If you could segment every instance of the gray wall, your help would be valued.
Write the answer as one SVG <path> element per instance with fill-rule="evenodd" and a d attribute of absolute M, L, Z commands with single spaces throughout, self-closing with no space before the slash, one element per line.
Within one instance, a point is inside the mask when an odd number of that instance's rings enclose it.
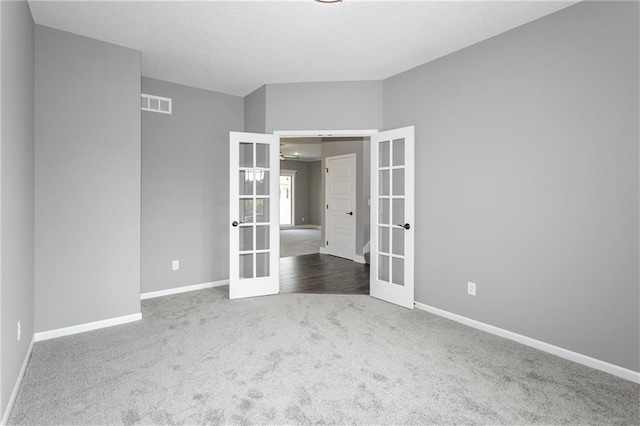
<path fill-rule="evenodd" d="M 310 175 L 309 189 L 311 196 L 309 208 L 309 224 L 321 226 L 324 212 L 323 208 L 324 190 L 322 182 L 322 161 L 320 160 L 309 163 L 309 177 Z"/>
<path fill-rule="evenodd" d="M 266 133 L 266 86 L 265 84 L 244 98 L 244 131 L 256 133 Z"/>
<path fill-rule="evenodd" d="M 34 26 L 27 2 L 0 2 L 1 14 L 1 104 L 1 189 L 1 223 L 1 246 L 0 306 L 1 318 L 0 367 L 1 373 L 0 396 L 0 416 L 4 413 L 33 336 L 34 324 L 34 135 L 33 127 L 34 107 Z M 21 320 L 22 332 L 21 341 L 17 341 L 17 320 Z"/>
<path fill-rule="evenodd" d="M 370 210 L 368 204 L 368 200 L 370 176 L 369 157 L 364 155 L 365 152 L 369 152 L 368 147 L 369 142 L 357 141 L 341 141 L 337 140 L 335 141 L 322 143 L 322 167 L 326 168 L 326 158 L 329 157 L 356 153 L 356 198 L 357 202 L 356 217 L 356 255 L 362 255 L 364 246 L 369 240 L 369 232 Z M 322 173 L 322 200 L 321 205 L 325 206 L 325 196 L 324 192 L 326 173 Z M 324 212 L 322 215 L 322 222 L 323 238 L 321 242 L 321 247 L 325 246 Z"/>
<path fill-rule="evenodd" d="M 320 171 L 319 166 L 313 167 L 314 164 L 320 164 L 320 161 L 312 162 L 289 160 L 280 161 L 280 170 L 296 170 L 295 181 L 295 212 L 294 225 L 321 225 L 317 220 L 317 212 L 315 219 L 313 209 L 317 209 L 321 202 L 322 190 L 318 188 Z"/>
<path fill-rule="evenodd" d="M 142 293 L 147 292 L 228 279 L 229 262 L 229 131 L 243 131 L 244 109 L 242 98 L 142 77 L 143 93 L 173 98 L 173 115 L 142 112 Z M 171 271 L 171 260 L 180 260 L 180 271 Z"/>
<path fill-rule="evenodd" d="M 35 224 L 35 330 L 42 331 L 133 314 L 140 312 L 140 179 L 141 168 L 140 117 L 140 52 L 45 27 L 36 26 L 35 95 Z"/>
<path fill-rule="evenodd" d="M 384 129 L 416 125 L 416 301 L 491 324 L 636 371 L 640 370 L 638 257 L 639 238 L 638 127 L 638 4 L 633 2 L 584 2 L 384 81 Z M 476 298 L 466 295 L 467 280 L 478 284 Z"/>
<path fill-rule="evenodd" d="M 276 130 L 332 130 L 379 129 L 382 125 L 382 81 L 360 81 L 355 82 L 288 83 L 284 84 L 267 84 L 266 89 L 266 132 L 271 133 Z"/>

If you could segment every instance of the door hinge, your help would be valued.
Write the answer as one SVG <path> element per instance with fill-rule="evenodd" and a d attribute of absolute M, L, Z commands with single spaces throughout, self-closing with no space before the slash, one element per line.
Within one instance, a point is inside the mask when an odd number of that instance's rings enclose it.
<path fill-rule="evenodd" d="M 328 174 L 329 169 L 327 168 L 325 168 L 325 170 Z"/>
<path fill-rule="evenodd" d="M 326 245 L 327 247 L 329 243 L 327 242 L 329 241 L 326 241 Z"/>
<path fill-rule="evenodd" d="M 329 207 L 327 203 L 326 208 L 327 210 Z"/>

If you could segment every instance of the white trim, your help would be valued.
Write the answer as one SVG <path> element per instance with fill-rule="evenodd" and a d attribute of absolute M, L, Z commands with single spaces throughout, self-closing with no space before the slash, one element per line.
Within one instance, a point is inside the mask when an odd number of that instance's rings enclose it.
<path fill-rule="evenodd" d="M 370 251 L 370 239 L 365 246 L 363 248 L 363 253 L 371 252 Z"/>
<path fill-rule="evenodd" d="M 378 133 L 378 129 L 367 129 L 365 130 L 310 130 L 274 131 L 273 134 L 282 137 L 351 137 L 366 136 Z"/>
<path fill-rule="evenodd" d="M 188 292 L 205 289 L 227 285 L 229 284 L 229 279 L 211 282 L 192 285 L 186 286 L 177 287 L 169 289 L 150 292 L 142 293 L 140 296 L 141 300 L 143 300 L 160 297 Z"/>
<path fill-rule="evenodd" d="M 278 217 L 278 223 L 280 227 L 285 226 L 296 226 L 295 206 L 296 176 L 297 170 L 280 169 L 280 177 L 287 176 L 291 178 L 290 211 L 290 215 L 291 223 L 284 225 L 280 224 L 281 217 Z M 280 195 L 280 183 L 278 183 L 278 202 L 281 202 Z M 280 209 L 280 215 L 283 213 Z"/>
<path fill-rule="evenodd" d="M 366 264 L 366 260 L 365 260 L 364 256 L 360 255 L 354 255 L 352 259 L 353 261 L 362 264 Z"/>
<path fill-rule="evenodd" d="M 124 324 L 137 321 L 142 319 L 142 313 L 137 313 L 135 314 L 127 315 L 109 319 L 91 322 L 83 324 L 39 332 L 34 334 L 35 341 L 38 342 L 55 338 L 82 333 L 85 332 Z"/>
<path fill-rule="evenodd" d="M 495 335 L 509 339 L 534 348 L 557 356 L 613 375 L 636 383 L 640 383 L 640 372 L 638 372 L 600 360 L 566 349 L 494 326 L 418 302 L 414 302 L 416 308 L 426 311 L 431 313 L 460 323 Z"/>
<path fill-rule="evenodd" d="M 329 254 L 328 251 L 329 250 L 325 247 L 320 247 L 319 249 L 319 253 L 322 254 Z"/>
<path fill-rule="evenodd" d="M 12 392 L 4 413 L 0 422 L 0 425 L 6 425 L 9 419 L 10 414 L 18 394 L 19 389 L 25 374 L 35 342 L 35 334 L 31 341 L 24 359 L 23 363 Z"/>

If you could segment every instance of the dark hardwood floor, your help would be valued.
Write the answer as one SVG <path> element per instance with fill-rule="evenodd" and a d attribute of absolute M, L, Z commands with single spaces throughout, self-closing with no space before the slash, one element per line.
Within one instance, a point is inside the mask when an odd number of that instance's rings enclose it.
<path fill-rule="evenodd" d="M 369 265 L 365 265 L 352 261 L 324 254 L 315 254 L 280 258 L 280 293 L 287 293 L 345 294 L 369 294 Z"/>

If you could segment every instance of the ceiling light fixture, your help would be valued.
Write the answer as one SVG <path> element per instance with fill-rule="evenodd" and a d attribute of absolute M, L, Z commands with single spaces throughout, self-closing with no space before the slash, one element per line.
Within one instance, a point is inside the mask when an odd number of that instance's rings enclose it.
<path fill-rule="evenodd" d="M 315 0 L 316 2 L 323 3 L 338 3 L 343 1 L 341 0 Z"/>

